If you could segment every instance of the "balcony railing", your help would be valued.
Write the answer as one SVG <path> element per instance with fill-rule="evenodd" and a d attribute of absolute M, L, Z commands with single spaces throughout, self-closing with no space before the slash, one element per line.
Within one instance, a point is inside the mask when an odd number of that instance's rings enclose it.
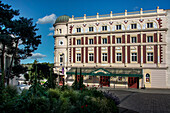
<path fill-rule="evenodd" d="M 83 20 L 98 19 L 109 18 L 121 16 L 139 15 L 152 14 L 158 14 L 163 12 L 163 11 L 161 8 L 160 10 L 158 6 L 156 10 L 149 10 L 143 11 L 142 7 L 140 10 L 141 11 L 127 12 L 127 11 L 126 9 L 124 13 L 113 13 L 113 15 L 111 10 L 110 14 L 99 15 L 99 13 L 96 14 L 98 15 L 90 16 L 86 16 L 86 14 L 84 14 L 84 17 L 77 17 L 71 16 L 73 17 L 69 19 L 72 21 Z"/>

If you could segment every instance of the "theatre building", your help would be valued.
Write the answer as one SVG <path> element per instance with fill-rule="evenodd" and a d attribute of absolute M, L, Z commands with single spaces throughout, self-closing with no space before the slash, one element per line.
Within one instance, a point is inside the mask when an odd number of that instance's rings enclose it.
<path fill-rule="evenodd" d="M 55 28 L 54 35 L 55 42 L 54 61 L 54 72 L 59 74 L 58 82 L 62 85 L 64 77 L 64 83 L 70 85 L 75 81 L 76 67 L 77 69 L 77 79 L 80 80 L 80 67 L 83 78 L 84 84 L 86 85 L 98 87 L 99 86 L 103 86 L 117 88 L 141 88 L 145 86 L 147 88 L 170 88 L 170 10 L 159 9 L 159 7 L 155 10 L 146 10 L 146 11 L 141 8 L 140 11 L 130 12 L 126 10 L 122 13 L 114 13 L 110 12 L 110 14 L 101 15 L 100 16 L 98 12 L 96 16 L 86 16 L 86 14 L 82 17 L 70 17 L 66 15 L 61 16 L 57 18 L 53 28 Z"/>

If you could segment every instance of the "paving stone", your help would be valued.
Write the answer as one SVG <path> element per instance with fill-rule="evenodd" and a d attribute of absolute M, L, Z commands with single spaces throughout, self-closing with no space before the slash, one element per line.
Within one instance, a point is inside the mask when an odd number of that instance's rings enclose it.
<path fill-rule="evenodd" d="M 142 91 L 140 90 L 135 90 L 137 91 L 129 90 L 115 90 L 116 89 L 112 90 L 112 88 L 110 91 L 119 97 L 121 102 L 119 106 L 121 109 L 121 111 L 119 112 L 126 113 L 131 113 L 128 111 L 131 111 L 133 113 L 139 112 L 140 113 L 170 113 L 170 91 L 168 90 L 163 90 L 159 89 L 153 90 L 155 89 Z M 162 94 L 160 93 L 163 92 Z"/>

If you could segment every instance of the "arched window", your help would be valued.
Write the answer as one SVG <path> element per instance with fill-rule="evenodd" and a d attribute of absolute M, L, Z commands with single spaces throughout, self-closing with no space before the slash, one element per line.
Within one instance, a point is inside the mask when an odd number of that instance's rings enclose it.
<path fill-rule="evenodd" d="M 146 82 L 150 82 L 150 74 L 147 73 L 146 76 Z"/>

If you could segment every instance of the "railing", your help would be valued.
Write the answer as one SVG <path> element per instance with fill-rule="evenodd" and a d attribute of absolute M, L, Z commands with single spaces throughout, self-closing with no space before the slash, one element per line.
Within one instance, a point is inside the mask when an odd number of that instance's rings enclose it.
<path fill-rule="evenodd" d="M 100 15 L 98 16 L 102 18 L 103 17 L 110 17 L 110 14 L 106 14 L 104 15 Z"/>
<path fill-rule="evenodd" d="M 157 13 L 157 10 L 147 10 L 142 12 L 144 13 L 142 14 L 147 13 Z"/>
<path fill-rule="evenodd" d="M 133 12 L 127 12 L 127 15 L 133 15 L 140 14 L 140 11 L 137 11 Z"/>
<path fill-rule="evenodd" d="M 95 14 L 94 16 L 87 16 L 86 19 L 92 19 L 97 18 Z"/>
<path fill-rule="evenodd" d="M 154 13 L 157 14 L 161 12 L 163 12 L 163 11 L 159 9 L 159 8 L 158 6 L 156 10 L 149 10 L 143 11 L 142 7 L 140 10 L 141 11 L 127 12 L 127 11 L 126 9 L 124 13 L 114 13 L 113 15 L 111 10 L 110 14 L 99 15 L 99 13 L 96 14 L 98 15 L 90 16 L 86 16 L 86 14 L 84 14 L 84 17 L 74 17 L 73 15 L 71 19 L 70 17 L 71 21 L 77 20 L 81 20 L 96 19 L 105 18 L 110 17 L 110 18 L 118 16 L 123 16 L 136 15 L 140 15 L 153 13 L 154 15 Z"/>
<path fill-rule="evenodd" d="M 79 20 L 84 19 L 84 17 L 75 17 L 74 20 Z"/>
<path fill-rule="evenodd" d="M 114 13 L 116 14 L 112 14 L 112 16 L 124 16 L 126 14 L 124 13 Z"/>

